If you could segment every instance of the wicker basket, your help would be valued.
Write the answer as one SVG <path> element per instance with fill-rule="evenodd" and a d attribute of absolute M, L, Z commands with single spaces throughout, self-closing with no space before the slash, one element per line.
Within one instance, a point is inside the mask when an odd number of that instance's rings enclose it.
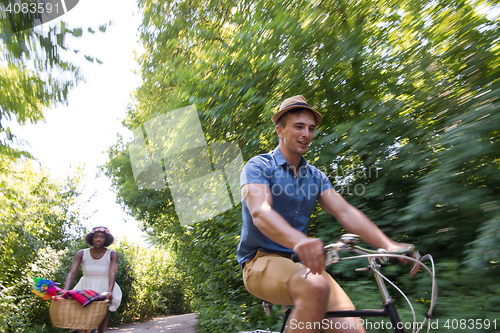
<path fill-rule="evenodd" d="M 92 302 L 85 307 L 82 307 L 76 300 L 62 299 L 55 300 L 52 298 L 49 312 L 53 327 L 72 329 L 92 329 L 97 328 L 105 316 L 107 311 L 108 300 L 102 301 L 96 301 Z"/>

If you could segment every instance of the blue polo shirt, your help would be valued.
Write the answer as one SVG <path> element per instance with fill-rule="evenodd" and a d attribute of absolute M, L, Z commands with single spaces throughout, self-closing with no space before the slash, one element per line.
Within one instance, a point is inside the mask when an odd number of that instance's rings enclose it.
<path fill-rule="evenodd" d="M 297 177 L 278 148 L 266 154 L 255 156 L 247 162 L 242 171 L 240 178 L 241 186 L 251 183 L 268 185 L 272 195 L 272 208 L 278 212 L 291 226 L 306 234 L 310 218 L 320 193 L 333 187 L 327 176 L 315 167 L 311 165 L 302 157 Z M 238 263 L 243 267 L 244 263 L 254 257 L 258 250 L 270 253 L 278 253 L 291 254 L 293 251 L 274 242 L 264 235 L 254 224 L 248 208 L 242 199 L 242 212 L 243 222 L 237 254 Z"/>

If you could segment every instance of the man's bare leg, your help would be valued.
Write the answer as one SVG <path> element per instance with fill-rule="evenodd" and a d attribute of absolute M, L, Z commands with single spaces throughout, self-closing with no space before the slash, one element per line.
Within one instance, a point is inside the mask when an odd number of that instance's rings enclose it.
<path fill-rule="evenodd" d="M 358 318 L 335 318 L 328 321 L 324 320 L 324 316 L 327 310 L 330 291 L 330 287 L 328 281 L 321 275 L 309 275 L 306 280 L 302 278 L 307 269 L 303 269 L 294 273 L 290 279 L 289 284 L 289 289 L 290 295 L 294 303 L 294 307 L 288 321 L 287 333 L 317 333 L 326 328 L 325 332 L 364 333 L 364 329 L 361 325 L 357 327 Z M 335 327 L 343 327 L 348 329 L 335 330 Z"/>
<path fill-rule="evenodd" d="M 324 332 L 329 333 L 364 333 L 366 332 L 362 323 L 361 319 L 353 317 L 354 318 L 333 318 L 329 319 L 329 323 L 327 323 L 323 326 L 329 326 L 329 329 L 324 330 Z"/>

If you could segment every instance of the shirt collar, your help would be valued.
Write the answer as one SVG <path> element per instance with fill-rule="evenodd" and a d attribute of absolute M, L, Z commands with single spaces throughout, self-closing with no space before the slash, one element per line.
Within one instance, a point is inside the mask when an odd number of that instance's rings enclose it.
<path fill-rule="evenodd" d="M 276 147 L 274 151 L 273 150 L 274 156 L 278 165 L 282 166 L 288 163 L 284 157 L 279 149 L 279 147 Z M 301 156 L 301 158 L 300 169 L 309 167 L 309 163 L 307 162 L 303 156 Z"/>

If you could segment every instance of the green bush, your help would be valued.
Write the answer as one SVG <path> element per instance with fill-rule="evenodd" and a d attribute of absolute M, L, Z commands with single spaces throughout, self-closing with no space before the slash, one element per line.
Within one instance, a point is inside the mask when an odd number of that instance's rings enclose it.
<path fill-rule="evenodd" d="M 32 293 L 32 277 L 39 276 L 57 281 L 56 271 L 61 264 L 60 260 L 69 246 L 83 230 L 79 223 L 80 216 L 76 206 L 80 191 L 80 172 L 65 180 L 52 179 L 46 170 L 38 170 L 33 162 L 11 159 L 0 156 L 0 217 L 0 305 L 3 315 L 0 321 L 0 331 L 9 332 L 29 331 L 50 332 L 58 332 L 51 327 L 47 312 L 48 304 Z"/>
<path fill-rule="evenodd" d="M 122 304 L 110 319 L 110 325 L 126 322 L 142 321 L 156 317 L 172 314 L 181 314 L 190 312 L 190 300 L 185 291 L 185 287 L 178 269 L 174 264 L 174 259 L 170 251 L 159 248 L 146 248 L 131 243 L 126 240 L 120 240 L 111 247 L 118 252 L 120 258 L 117 278 L 117 282 L 122 290 L 123 294 Z"/>

